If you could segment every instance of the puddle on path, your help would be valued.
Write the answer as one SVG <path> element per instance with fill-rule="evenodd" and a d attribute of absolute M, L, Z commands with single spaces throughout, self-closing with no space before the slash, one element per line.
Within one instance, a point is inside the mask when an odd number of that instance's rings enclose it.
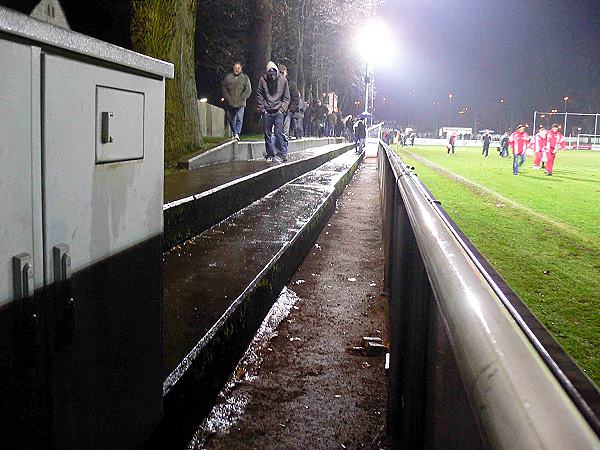
<path fill-rule="evenodd" d="M 277 335 L 276 330 L 283 319 L 287 317 L 299 299 L 296 293 L 284 287 L 279 296 L 264 320 L 244 355 L 236 367 L 231 377 L 217 398 L 217 403 L 209 415 L 202 423 L 188 446 L 188 450 L 200 450 L 205 448 L 206 439 L 215 434 L 224 434 L 241 419 L 250 399 L 235 389 L 240 383 L 250 383 L 257 379 L 258 369 L 262 363 L 261 350 L 267 347 L 272 338 Z"/>

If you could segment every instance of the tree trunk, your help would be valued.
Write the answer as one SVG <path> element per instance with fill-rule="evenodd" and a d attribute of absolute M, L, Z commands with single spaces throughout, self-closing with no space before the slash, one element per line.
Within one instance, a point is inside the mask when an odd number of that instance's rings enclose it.
<path fill-rule="evenodd" d="M 305 0 L 301 0 L 299 6 L 299 28 L 297 60 L 296 80 L 299 88 L 304 100 L 306 100 L 305 92 L 304 67 L 304 39 L 306 20 L 306 4 Z"/>
<path fill-rule="evenodd" d="M 173 63 L 175 67 L 175 79 L 166 81 L 165 126 L 165 160 L 172 160 L 182 153 L 192 151 L 202 143 L 200 132 L 195 75 L 194 45 L 196 8 L 196 0 L 166 0 L 160 1 L 132 0 L 131 34 L 133 50 Z"/>
<path fill-rule="evenodd" d="M 250 78 L 254 92 L 248 100 L 245 115 L 245 130 L 255 133 L 260 133 L 260 129 L 259 120 L 260 116 L 257 110 L 256 93 L 259 78 L 262 76 L 266 69 L 266 65 L 271 57 L 272 31 L 272 23 L 273 7 L 272 0 L 253 0 L 248 2 L 249 25 L 248 34 L 247 59 L 247 73 Z"/>

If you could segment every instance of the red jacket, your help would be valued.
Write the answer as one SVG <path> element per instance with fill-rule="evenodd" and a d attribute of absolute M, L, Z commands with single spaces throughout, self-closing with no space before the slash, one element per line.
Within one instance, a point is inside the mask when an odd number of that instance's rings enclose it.
<path fill-rule="evenodd" d="M 524 153 L 529 141 L 529 135 L 525 132 L 520 132 L 515 131 L 511 135 L 509 139 L 509 144 L 513 150 L 513 155 L 515 154 L 520 155 Z"/>
<path fill-rule="evenodd" d="M 532 137 L 531 148 L 533 148 L 535 152 L 541 152 L 545 150 L 546 146 L 546 138 L 548 131 L 546 130 L 540 130 L 536 135 Z"/>
<path fill-rule="evenodd" d="M 566 145 L 565 137 L 558 131 L 554 132 L 553 130 L 548 130 L 546 138 L 546 150 L 556 154 L 557 147 L 564 149 Z"/>

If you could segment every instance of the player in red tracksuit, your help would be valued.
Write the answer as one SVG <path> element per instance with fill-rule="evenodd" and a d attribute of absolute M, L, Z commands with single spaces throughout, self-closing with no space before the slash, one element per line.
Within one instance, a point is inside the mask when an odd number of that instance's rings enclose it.
<path fill-rule="evenodd" d="M 526 126 L 522 124 L 517 126 L 516 131 L 512 133 L 509 139 L 509 144 L 512 148 L 513 154 L 513 174 L 518 176 L 519 167 L 524 163 L 526 154 L 526 148 L 529 142 L 529 137 L 525 130 Z"/>
<path fill-rule="evenodd" d="M 556 154 L 559 148 L 564 149 L 566 145 L 566 142 L 564 137 L 560 131 L 560 124 L 553 124 L 551 130 L 548 131 L 546 137 L 546 150 L 547 154 L 546 173 L 548 175 L 552 175 L 553 171 L 553 166 Z"/>
<path fill-rule="evenodd" d="M 544 126 L 540 126 L 538 133 L 532 137 L 532 141 L 531 146 L 535 153 L 535 158 L 533 167 L 535 170 L 539 170 L 546 147 L 546 139 L 547 131 Z"/>

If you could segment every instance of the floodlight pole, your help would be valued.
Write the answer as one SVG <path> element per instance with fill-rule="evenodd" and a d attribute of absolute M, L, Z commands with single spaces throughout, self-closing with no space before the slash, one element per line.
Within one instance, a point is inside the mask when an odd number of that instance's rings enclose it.
<path fill-rule="evenodd" d="M 369 85 L 368 66 L 368 59 L 366 63 L 365 74 L 365 112 L 368 112 L 368 91 Z"/>
<path fill-rule="evenodd" d="M 564 126 L 563 131 L 564 129 L 563 134 L 566 135 L 567 131 L 567 114 L 568 116 L 567 109 L 567 105 L 568 97 L 564 97 L 565 111 Z"/>

